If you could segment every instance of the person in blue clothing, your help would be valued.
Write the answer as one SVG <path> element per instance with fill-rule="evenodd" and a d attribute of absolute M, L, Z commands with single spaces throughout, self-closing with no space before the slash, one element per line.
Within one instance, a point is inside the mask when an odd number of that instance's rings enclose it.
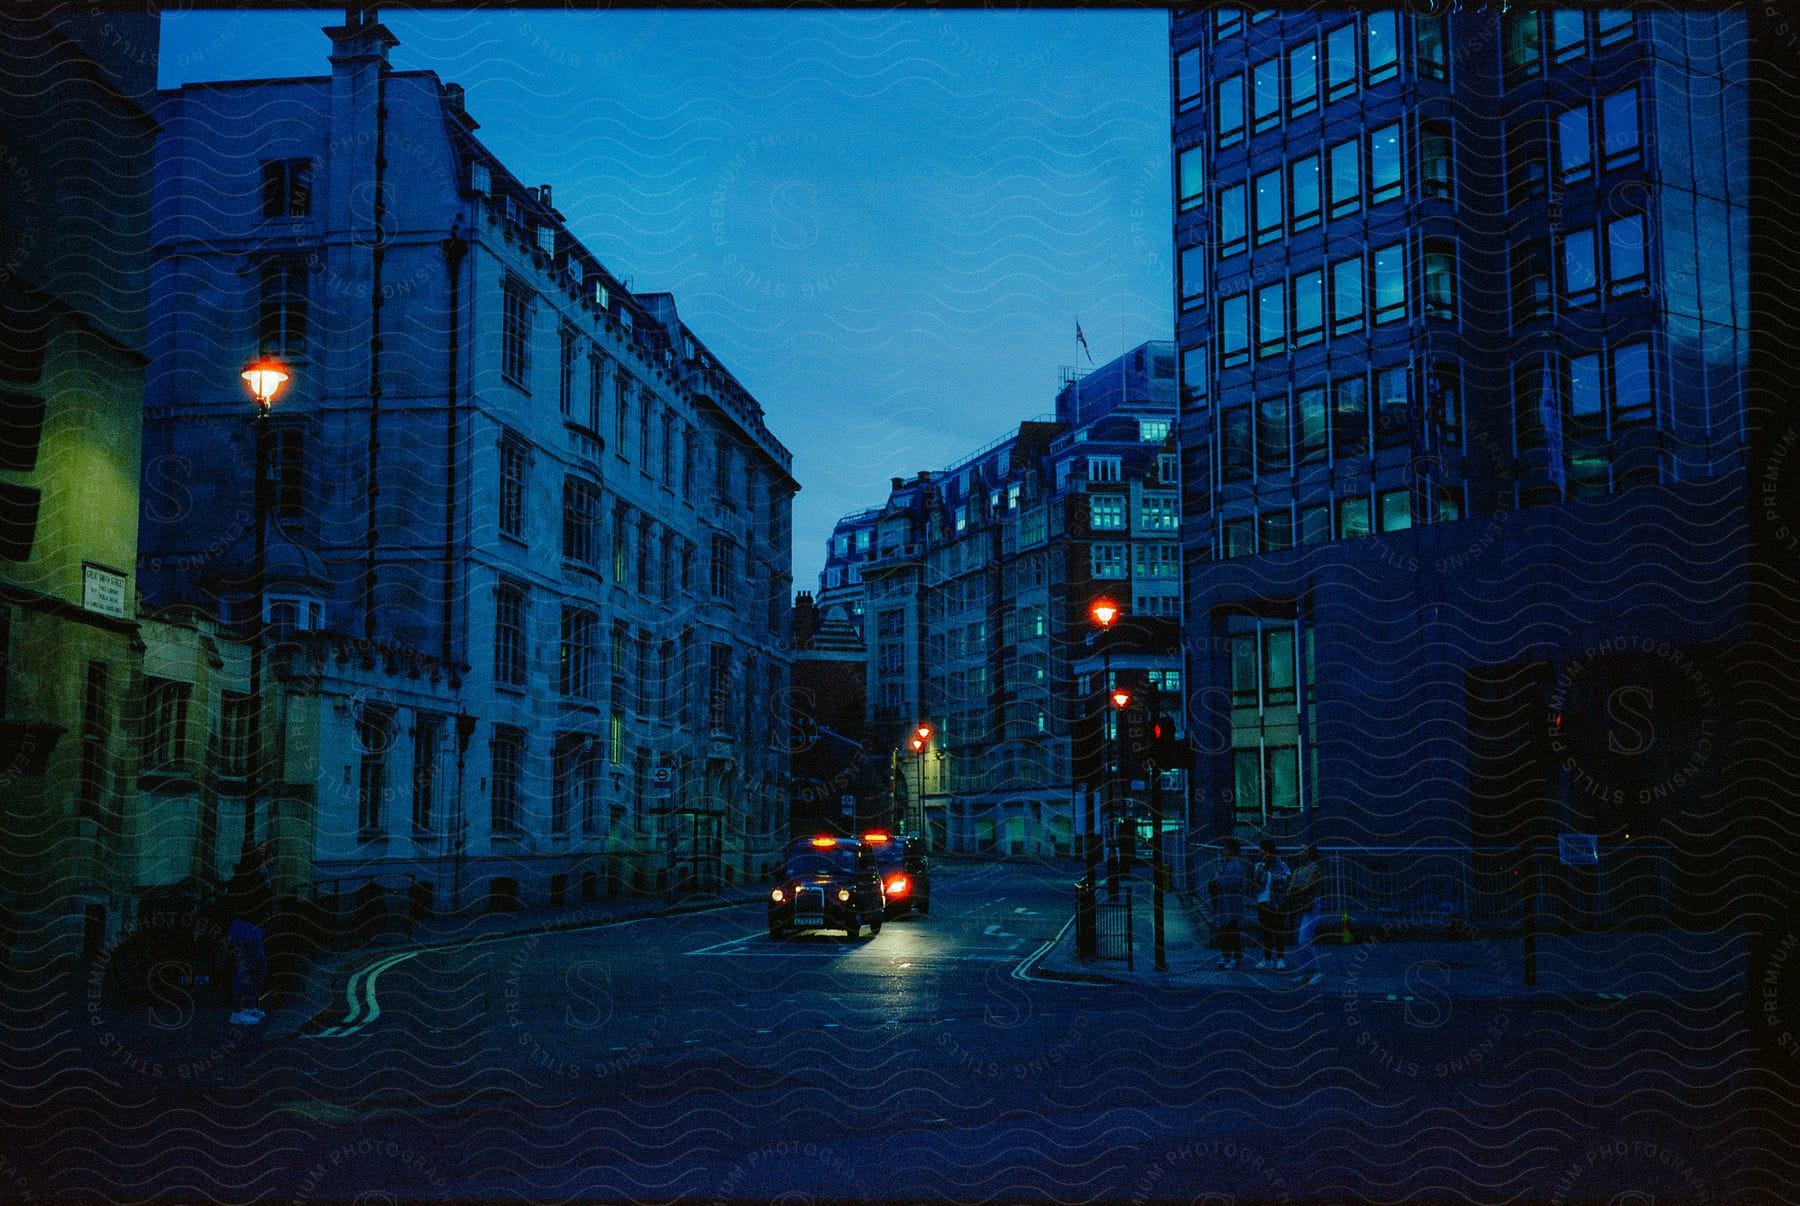
<path fill-rule="evenodd" d="M 1298 982 L 1302 987 L 1315 984 L 1322 978 L 1315 942 L 1316 931 L 1322 919 L 1323 867 L 1316 845 L 1309 843 L 1300 852 L 1289 884 L 1286 902 L 1293 969 L 1299 973 Z"/>
<path fill-rule="evenodd" d="M 236 959 L 232 993 L 232 1011 L 228 1020 L 231 1025 L 257 1025 L 267 1016 L 257 1003 L 269 968 L 264 946 L 264 930 L 273 909 L 274 892 L 268 865 L 268 847 L 266 841 L 246 851 L 225 890 L 225 904 L 231 921 L 227 936 L 233 947 Z"/>
<path fill-rule="evenodd" d="M 1280 858 L 1274 839 L 1265 838 L 1259 844 L 1259 859 L 1253 871 L 1252 884 L 1264 956 L 1256 965 L 1257 970 L 1285 970 L 1286 916 L 1284 904 L 1290 875 L 1288 864 Z"/>
<path fill-rule="evenodd" d="M 1219 953 L 1216 967 L 1221 970 L 1234 970 L 1242 957 L 1241 925 L 1247 876 L 1241 853 L 1241 843 L 1229 836 L 1221 841 L 1218 866 L 1215 875 L 1208 885 L 1213 911 L 1213 922 Z"/>

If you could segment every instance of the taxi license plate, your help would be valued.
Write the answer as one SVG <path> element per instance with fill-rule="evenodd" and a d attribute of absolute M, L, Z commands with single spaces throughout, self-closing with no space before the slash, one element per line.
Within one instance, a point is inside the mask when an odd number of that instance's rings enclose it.
<path fill-rule="evenodd" d="M 809 914 L 801 914 L 797 913 L 794 917 L 794 924 L 801 926 L 820 926 L 824 924 L 824 919 L 822 914 L 813 913 Z"/>

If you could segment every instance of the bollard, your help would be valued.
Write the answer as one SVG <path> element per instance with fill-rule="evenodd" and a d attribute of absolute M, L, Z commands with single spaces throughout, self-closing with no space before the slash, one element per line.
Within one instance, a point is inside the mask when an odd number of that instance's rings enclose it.
<path fill-rule="evenodd" d="M 1094 957 L 1097 953 L 1097 923 L 1094 885 L 1091 880 L 1084 879 L 1076 883 L 1076 941 L 1078 958 L 1086 960 Z"/>

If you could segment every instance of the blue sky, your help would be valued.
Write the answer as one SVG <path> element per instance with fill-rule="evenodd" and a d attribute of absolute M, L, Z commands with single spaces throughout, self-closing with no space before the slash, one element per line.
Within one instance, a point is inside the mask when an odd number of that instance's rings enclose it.
<path fill-rule="evenodd" d="M 382 16 L 400 40 L 393 62 L 463 84 L 484 141 L 526 182 L 549 182 L 574 232 L 636 289 L 673 291 L 682 314 L 766 407 L 770 427 L 795 454 L 795 588 L 814 588 L 830 526 L 839 515 L 883 500 L 889 477 L 942 466 L 1052 407 L 1059 365 L 1071 364 L 1077 315 L 1098 360 L 1172 332 L 1166 17 L 1163 11 L 922 12 L 409 12 L 393 7 Z M 167 13 L 163 21 L 159 83 L 325 73 L 328 11 Z"/>

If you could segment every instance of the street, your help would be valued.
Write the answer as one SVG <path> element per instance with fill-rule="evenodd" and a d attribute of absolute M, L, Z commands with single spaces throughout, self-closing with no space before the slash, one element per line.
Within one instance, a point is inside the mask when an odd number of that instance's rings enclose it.
<path fill-rule="evenodd" d="M 81 1007 L 40 1016 L 9 1011 L 11 1137 L 0 1184 L 32 1185 L 40 1197 L 217 1199 L 612 1198 L 632 1200 L 933 1197 L 1083 1201 L 1226 1195 L 1246 1199 L 1454 1197 L 1577 1200 L 1635 1191 L 1661 1199 L 1725 1201 L 1741 1189 L 1753 1138 L 1731 1112 L 1742 1008 L 1726 999 L 1551 1006 L 1453 1001 L 1422 981 L 1411 1001 L 1273 988 L 1199 992 L 1029 979 L 1020 970 L 1067 922 L 1075 866 L 941 862 L 929 917 L 897 920 L 852 944 L 834 931 L 770 942 L 759 904 L 362 958 L 311 1018 L 291 1010 L 252 1033 L 197 1015 L 174 1060 L 145 1027 L 104 1026 Z"/>

